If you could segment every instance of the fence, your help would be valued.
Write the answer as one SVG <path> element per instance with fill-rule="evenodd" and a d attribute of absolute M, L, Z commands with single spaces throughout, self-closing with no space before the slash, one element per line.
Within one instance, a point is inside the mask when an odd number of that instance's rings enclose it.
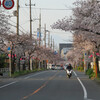
<path fill-rule="evenodd" d="M 9 68 L 0 68 L 0 76 L 4 76 L 8 77 L 9 75 L 8 76 L 9 72 Z"/>
<path fill-rule="evenodd" d="M 2 73 L 9 72 L 9 68 L 0 68 L 0 72 Z"/>

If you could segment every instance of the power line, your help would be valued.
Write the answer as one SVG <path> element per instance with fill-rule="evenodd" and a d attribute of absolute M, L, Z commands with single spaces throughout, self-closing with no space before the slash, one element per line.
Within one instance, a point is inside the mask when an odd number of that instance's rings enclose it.
<path fill-rule="evenodd" d="M 26 32 L 27 33 L 27 31 L 26 31 L 25 30 L 20 24 L 19 27 L 23 29 L 25 33 Z M 11 20 L 8 20 L 14 23 L 15 24 L 17 23 Z M 10 24 L 11 25 L 15 27 L 17 26 Z"/>
<path fill-rule="evenodd" d="M 33 8 L 31 9 L 36 9 L 47 10 L 73 10 L 71 9 L 60 9 L 48 8 Z M 22 8 L 29 8 L 27 7 L 19 7 Z"/>
<path fill-rule="evenodd" d="M 19 25 L 24 25 L 28 23 L 30 21 L 28 20 L 24 22 Z"/>
<path fill-rule="evenodd" d="M 19 28 L 19 31 L 23 33 L 24 35 L 25 33 L 21 30 Z M 11 24 L 10 25 L 16 28 L 16 26 Z"/>

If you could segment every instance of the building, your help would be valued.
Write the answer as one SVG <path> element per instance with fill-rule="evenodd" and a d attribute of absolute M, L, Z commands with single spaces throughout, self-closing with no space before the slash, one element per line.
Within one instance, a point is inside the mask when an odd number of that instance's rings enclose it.
<path fill-rule="evenodd" d="M 61 54 L 61 58 L 66 59 L 64 60 L 68 59 L 66 57 L 67 52 L 71 49 L 72 49 L 73 45 L 72 47 L 72 43 L 65 43 L 67 44 L 61 43 L 63 44 L 59 44 L 59 53 Z"/>
<path fill-rule="evenodd" d="M 59 51 L 61 55 L 62 48 L 65 55 L 73 46 L 73 44 L 71 43 L 60 43 L 59 46 Z"/>

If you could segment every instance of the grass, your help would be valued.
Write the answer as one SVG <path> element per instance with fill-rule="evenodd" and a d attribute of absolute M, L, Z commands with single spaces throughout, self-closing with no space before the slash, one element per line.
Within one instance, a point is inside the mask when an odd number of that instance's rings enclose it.
<path fill-rule="evenodd" d="M 30 70 L 18 71 L 14 72 L 14 74 L 12 74 L 12 77 L 16 77 L 24 75 L 31 73 L 32 73 L 45 70 L 43 67 L 42 69 L 38 69 Z"/>

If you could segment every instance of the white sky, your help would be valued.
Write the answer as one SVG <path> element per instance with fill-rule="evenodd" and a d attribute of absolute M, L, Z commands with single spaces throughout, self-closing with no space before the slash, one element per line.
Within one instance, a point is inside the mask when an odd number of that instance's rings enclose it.
<path fill-rule="evenodd" d="M 70 16 L 72 14 L 71 10 L 43 10 L 41 11 L 42 17 L 42 27 L 44 27 L 45 22 L 47 26 L 47 30 L 51 31 L 51 34 L 53 38 L 54 38 L 57 45 L 60 43 L 64 43 L 70 41 L 72 41 L 72 34 L 69 32 L 65 32 L 58 30 L 51 30 L 50 25 L 51 25 L 59 19 L 61 19 L 65 17 L 66 16 Z M 40 10 L 35 8 L 43 8 L 59 9 L 70 9 L 68 8 L 73 7 L 73 4 L 71 4 L 77 0 L 32 0 L 32 4 L 34 4 L 35 2 L 36 6 L 34 7 L 33 5 L 32 10 L 32 19 L 36 18 L 40 18 L 39 17 Z M 25 4 L 29 4 L 29 0 L 19 0 L 20 1 L 19 6 L 20 4 L 20 27 L 21 25 L 20 29 L 29 32 L 30 27 L 29 26 L 29 9 L 28 5 L 27 8 L 23 8 L 21 7 L 26 7 Z M 39 24 L 38 20 L 37 20 L 32 23 L 33 25 L 33 29 L 32 27 L 33 33 L 33 34 L 37 34 L 35 33 L 39 25 L 37 24 Z M 13 11 L 16 10 L 16 2 L 17 0 L 13 0 L 15 1 L 15 5 L 13 9 L 8 11 L 10 12 L 8 13 L 12 14 Z M 16 17 L 12 17 L 11 20 L 13 21 L 12 24 L 15 25 L 16 25 L 16 21 Z M 16 29 L 12 27 L 14 31 L 15 30 L 16 32 Z M 42 28 L 42 32 L 43 34 L 43 30 Z M 13 23 L 14 21 L 15 23 Z"/>

